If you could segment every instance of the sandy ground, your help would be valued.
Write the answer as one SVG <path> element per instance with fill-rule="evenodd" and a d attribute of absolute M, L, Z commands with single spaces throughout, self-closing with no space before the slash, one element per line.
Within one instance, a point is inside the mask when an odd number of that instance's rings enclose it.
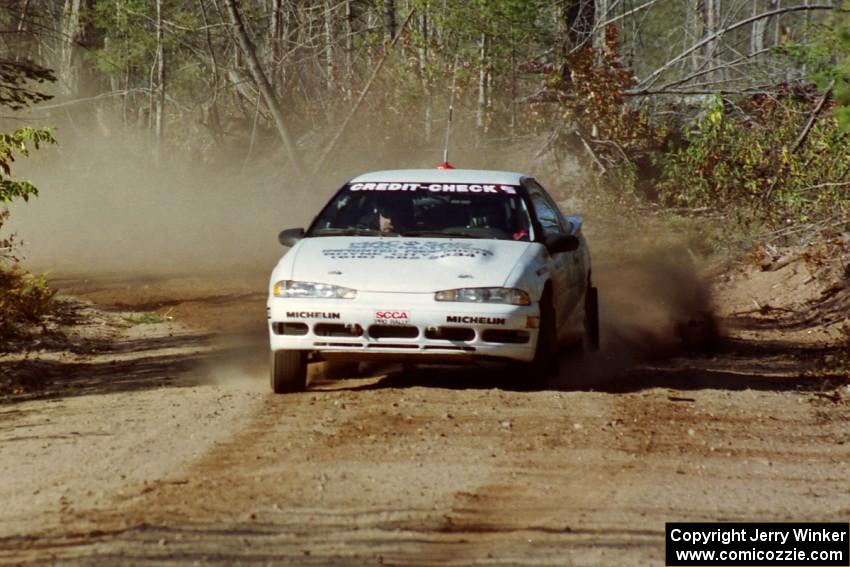
<path fill-rule="evenodd" d="M 638 308 L 614 288 L 620 273 L 599 280 L 607 320 L 604 349 L 594 356 L 564 355 L 559 378 L 542 392 L 515 391 L 511 377 L 495 369 L 374 368 L 353 379 L 329 380 L 316 367 L 309 392 L 276 397 L 267 389 L 263 274 L 253 278 L 176 278 L 145 281 L 68 279 L 57 283 L 70 296 L 64 310 L 77 321 L 70 339 L 43 342 L 32 353 L 0 356 L 0 371 L 21 387 L 7 391 L 0 404 L 0 564 L 237 564 L 662 565 L 665 521 L 846 521 L 850 515 L 850 406 L 843 332 L 847 310 L 833 280 L 819 282 L 811 262 L 798 260 L 782 265 L 767 257 L 766 268 L 733 268 L 718 279 L 714 297 L 727 338 L 711 352 L 684 353 L 611 315 Z M 156 311 L 164 321 L 150 324 L 135 323 L 129 311 Z"/>

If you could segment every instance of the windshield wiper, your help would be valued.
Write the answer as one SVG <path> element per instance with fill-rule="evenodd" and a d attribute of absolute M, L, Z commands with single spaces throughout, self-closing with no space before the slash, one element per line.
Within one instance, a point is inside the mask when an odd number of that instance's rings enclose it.
<path fill-rule="evenodd" d="M 311 236 L 387 236 L 377 229 L 363 228 L 322 228 L 314 231 Z"/>
<path fill-rule="evenodd" d="M 414 230 L 410 231 L 405 231 L 400 234 L 405 237 L 412 236 L 435 237 L 452 238 L 483 238 L 479 236 L 464 232 L 457 232 L 434 230 Z"/>

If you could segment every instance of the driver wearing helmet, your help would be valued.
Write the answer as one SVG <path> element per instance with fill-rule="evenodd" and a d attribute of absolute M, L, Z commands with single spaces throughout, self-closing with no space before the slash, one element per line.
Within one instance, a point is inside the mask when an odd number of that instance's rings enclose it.
<path fill-rule="evenodd" d="M 409 228 L 412 223 L 412 204 L 409 200 L 387 199 L 381 201 L 376 208 L 377 216 L 378 230 L 383 234 L 393 234 L 398 233 Z"/>

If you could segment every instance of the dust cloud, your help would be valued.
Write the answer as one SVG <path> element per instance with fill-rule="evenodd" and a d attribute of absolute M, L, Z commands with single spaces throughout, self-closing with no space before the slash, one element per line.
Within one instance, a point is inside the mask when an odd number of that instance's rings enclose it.
<path fill-rule="evenodd" d="M 684 247 L 669 244 L 631 250 L 625 255 L 620 252 L 611 253 L 617 260 L 607 257 L 604 246 L 596 248 L 595 255 L 602 260 L 594 263 L 594 283 L 599 289 L 601 344 L 599 352 L 580 356 L 567 356 L 562 359 L 561 377 L 553 382 L 554 386 L 587 388 L 608 387 L 617 382 L 632 369 L 644 363 L 666 359 L 690 350 L 709 351 L 718 346 L 720 337 L 709 280 Z"/>
<path fill-rule="evenodd" d="M 102 113 L 88 122 L 66 120 L 56 130 L 57 146 L 47 147 L 16 163 L 15 176 L 32 181 L 41 191 L 38 199 L 14 204 L 9 229 L 16 232 L 25 245 L 21 248 L 27 268 L 63 276 L 117 274 L 176 275 L 254 270 L 268 272 L 284 250 L 277 241 L 277 234 L 284 228 L 307 225 L 331 195 L 349 179 L 362 172 L 387 168 L 434 167 L 442 156 L 441 148 L 395 144 L 390 151 L 384 138 L 374 146 L 349 144 L 332 157 L 317 175 L 294 176 L 275 138 L 263 137 L 249 155 L 247 148 L 233 147 L 190 157 L 174 152 L 163 156 L 159 165 L 155 164 L 146 133 L 110 124 Z M 529 160 L 523 151 L 478 151 L 473 148 L 452 153 L 459 166 L 525 170 Z M 305 168 L 311 168 L 320 150 L 302 147 Z"/>
<path fill-rule="evenodd" d="M 57 130 L 58 146 L 43 149 L 21 163 L 16 175 L 32 180 L 40 190 L 39 198 L 13 206 L 11 227 L 24 243 L 22 250 L 28 268 L 68 275 L 115 273 L 186 274 L 258 268 L 269 269 L 282 251 L 275 235 L 283 228 L 306 224 L 319 205 L 344 179 L 329 183 L 294 183 L 281 167 L 270 161 L 247 163 L 242 159 L 208 161 L 165 158 L 157 168 L 142 137 L 94 132 L 68 132 Z"/>
<path fill-rule="evenodd" d="M 181 159 L 169 154 L 156 166 L 144 136 L 95 122 L 89 127 L 58 128 L 59 146 L 46 148 L 17 163 L 16 176 L 31 179 L 41 190 L 39 198 L 13 206 L 12 227 L 23 241 L 26 267 L 56 276 L 193 275 L 267 274 L 284 250 L 275 237 L 282 228 L 307 225 L 331 194 L 344 182 L 360 172 L 385 168 L 433 167 L 441 156 L 438 148 L 397 147 L 391 152 L 349 146 L 318 175 L 299 181 L 277 151 L 256 152 L 247 160 L 244 149 L 217 159 Z M 699 267 L 674 235 L 664 241 L 648 237 L 671 229 L 635 225 L 615 201 L 595 198 L 596 189 L 576 158 L 553 160 L 540 154 L 532 141 L 522 145 L 453 152 L 452 161 L 459 167 L 504 169 L 532 172 L 565 204 L 566 213 L 582 213 L 594 260 L 594 281 L 600 289 L 603 350 L 591 363 L 610 370 L 630 361 L 664 355 L 682 346 L 684 334 L 708 321 L 713 325 L 711 297 Z M 256 371 L 229 370 L 219 375 L 248 375 L 254 383 Z M 273 139 L 263 143 L 276 147 Z"/>
<path fill-rule="evenodd" d="M 644 345 L 656 349 L 658 355 L 683 343 L 687 347 L 698 347 L 702 344 L 696 328 L 706 324 L 714 311 L 709 285 L 683 249 L 670 248 L 643 252 L 639 255 L 615 264 L 602 263 L 597 269 L 599 287 L 605 290 L 604 306 L 601 315 L 607 341 L 615 345 Z"/>
<path fill-rule="evenodd" d="M 268 382 L 268 360 L 269 354 L 267 338 L 264 328 L 258 324 L 255 331 L 219 336 L 214 339 L 217 347 L 213 355 L 198 362 L 186 378 L 194 383 L 216 386 L 231 390 L 253 392 L 266 392 Z"/>

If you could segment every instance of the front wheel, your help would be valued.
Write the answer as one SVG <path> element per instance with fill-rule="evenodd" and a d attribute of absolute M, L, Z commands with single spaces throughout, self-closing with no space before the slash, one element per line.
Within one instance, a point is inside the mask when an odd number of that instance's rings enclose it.
<path fill-rule="evenodd" d="M 600 340 L 599 310 L 598 301 L 598 291 L 596 287 L 589 285 L 586 292 L 585 303 L 584 337 L 582 342 L 583 350 L 587 352 L 594 352 L 599 350 Z"/>
<path fill-rule="evenodd" d="M 307 385 L 307 355 L 306 351 L 290 350 L 279 350 L 271 353 L 270 381 L 272 389 L 275 393 L 284 393 L 301 392 L 305 390 Z"/>
<path fill-rule="evenodd" d="M 558 374 L 559 367 L 557 330 L 554 310 L 547 295 L 540 302 L 540 323 L 534 359 L 524 365 L 524 374 L 519 381 L 521 386 L 528 389 L 542 389 L 547 386 L 549 377 Z"/>

